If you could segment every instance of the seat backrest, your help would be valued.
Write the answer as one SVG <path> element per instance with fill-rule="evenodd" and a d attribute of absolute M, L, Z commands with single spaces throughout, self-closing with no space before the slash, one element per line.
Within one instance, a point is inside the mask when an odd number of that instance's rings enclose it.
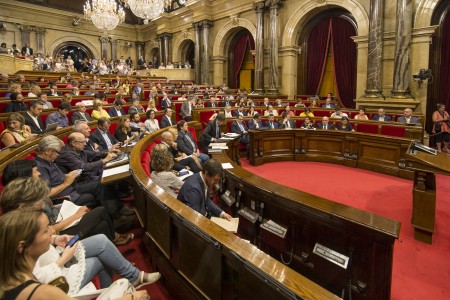
<path fill-rule="evenodd" d="M 385 125 L 381 125 L 381 134 L 384 135 L 399 137 L 405 137 L 405 135 L 406 131 L 404 126 Z"/>
<path fill-rule="evenodd" d="M 374 134 L 378 134 L 379 132 L 379 128 L 378 124 L 374 124 L 358 123 L 357 126 L 357 132 L 370 133 Z"/>

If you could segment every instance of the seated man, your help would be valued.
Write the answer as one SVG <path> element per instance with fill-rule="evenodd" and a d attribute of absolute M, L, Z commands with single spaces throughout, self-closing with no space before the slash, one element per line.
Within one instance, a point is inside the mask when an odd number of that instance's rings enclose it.
<path fill-rule="evenodd" d="M 50 89 L 47 93 L 48 96 L 62 96 L 62 93 L 58 91 L 58 89 L 57 84 L 53 83 L 52 83 L 49 85 Z"/>
<path fill-rule="evenodd" d="M 43 110 L 43 103 L 38 100 L 34 100 L 30 102 L 30 108 L 24 115 L 25 120 L 25 124 L 29 126 L 33 134 L 40 134 L 44 133 L 45 129 L 44 123 L 43 122 L 40 116 Z"/>
<path fill-rule="evenodd" d="M 98 128 L 91 135 L 90 140 L 98 145 L 98 150 L 102 151 L 106 151 L 112 148 L 112 147 L 116 147 L 117 148 L 120 144 L 118 140 L 109 132 L 109 128 L 111 124 L 108 118 L 103 117 L 99 119 L 98 120 Z"/>
<path fill-rule="evenodd" d="M 86 111 L 86 107 L 84 103 L 82 102 L 77 102 L 76 105 L 77 111 L 73 113 L 72 117 L 71 118 L 71 124 L 76 124 L 77 121 L 82 121 L 89 122 L 93 120 L 91 116 Z"/>
<path fill-rule="evenodd" d="M 5 112 L 15 112 L 26 111 L 28 110 L 28 106 L 23 102 L 24 98 L 24 96 L 20 93 L 12 92 L 9 97 L 11 101 L 6 105 L 4 113 Z"/>
<path fill-rule="evenodd" d="M 173 125 L 172 120 L 172 109 L 169 107 L 164 110 L 165 115 L 161 118 L 160 127 L 161 128 L 163 128 L 168 127 Z"/>
<path fill-rule="evenodd" d="M 109 214 L 114 219 L 118 219 L 122 215 L 130 216 L 134 215 L 134 210 L 127 208 L 120 203 L 120 199 L 114 196 L 115 192 L 109 192 L 101 182 L 101 178 L 104 166 L 108 162 L 117 155 L 112 152 L 97 152 L 85 149 L 86 140 L 83 134 L 75 132 L 68 136 L 68 144 L 61 148 L 59 155 L 54 162 L 64 173 L 68 173 L 79 170 L 83 170 L 78 177 L 75 186 L 82 191 L 95 191 L 96 199 L 105 207 Z"/>
<path fill-rule="evenodd" d="M 276 122 L 273 114 L 270 114 L 267 122 L 265 122 L 264 127 L 266 127 L 270 129 L 278 129 L 278 122 Z"/>
<path fill-rule="evenodd" d="M 142 123 L 140 117 L 139 113 L 138 113 L 132 112 L 134 113 L 130 113 L 130 121 L 131 131 L 136 132 L 146 132 L 145 126 L 143 122 Z"/>
<path fill-rule="evenodd" d="M 340 119 L 345 116 L 345 117 L 349 117 L 348 116 L 346 113 L 342 112 L 340 106 L 336 106 L 335 108 L 335 112 L 329 117 L 332 118 L 336 118 Z"/>
<path fill-rule="evenodd" d="M 48 97 L 46 93 L 40 92 L 42 93 L 38 93 L 37 96 L 38 100 L 43 104 L 43 109 L 49 109 L 53 108 L 53 104 L 49 101 L 48 102 Z"/>
<path fill-rule="evenodd" d="M 234 117 L 232 111 L 232 107 L 229 105 L 228 104 L 225 108 L 225 115 L 224 113 L 225 118 L 232 118 Z"/>
<path fill-rule="evenodd" d="M 377 121 L 381 121 L 390 122 L 392 121 L 391 117 L 387 116 L 385 113 L 385 109 L 383 108 L 379 108 L 378 110 L 378 114 L 373 117 L 373 120 Z"/>
<path fill-rule="evenodd" d="M 200 138 L 200 146 L 206 151 L 208 151 L 209 145 L 212 142 L 216 142 L 225 134 L 222 132 L 220 127 L 225 123 L 225 119 L 223 114 L 217 114 L 216 118 L 208 123 L 205 128 Z"/>
<path fill-rule="evenodd" d="M 145 112 L 145 111 L 141 104 L 139 99 L 134 99 L 132 102 L 132 107 L 131 105 L 128 111 L 128 114 L 137 113 L 141 113 Z"/>
<path fill-rule="evenodd" d="M 329 122 L 329 118 L 325 116 L 323 117 L 322 118 L 322 122 L 317 125 L 317 129 L 327 130 L 331 130 L 334 129 L 334 125 L 330 123 Z"/>
<path fill-rule="evenodd" d="M 420 122 L 419 118 L 412 116 L 412 109 L 408 108 L 407 107 L 404 111 L 404 116 L 399 117 L 397 120 L 397 122 L 408 124 L 414 124 L 421 125 Z"/>
<path fill-rule="evenodd" d="M 247 116 L 247 111 L 244 110 L 245 106 L 246 105 L 240 105 L 237 110 L 233 112 L 233 116 L 237 117 L 237 116 L 241 115 L 239 116 Z"/>
<path fill-rule="evenodd" d="M 57 123 L 57 129 L 69 126 L 69 121 L 67 116 L 69 112 L 71 109 L 71 105 L 68 103 L 62 102 L 58 107 L 58 111 L 55 112 L 49 115 L 46 120 L 46 125 Z"/>
<path fill-rule="evenodd" d="M 289 113 L 285 111 L 282 115 L 282 120 L 280 120 L 279 124 L 279 128 L 284 129 L 291 129 L 296 128 L 296 124 L 293 119 L 292 121 L 290 118 L 290 114 Z"/>
<path fill-rule="evenodd" d="M 177 123 L 178 134 L 177 141 L 178 150 L 183 153 L 189 156 L 190 155 L 197 157 L 202 164 L 209 160 L 209 156 L 205 154 L 200 152 L 198 147 L 196 143 L 190 133 L 188 129 L 188 122 L 182 120 Z"/>
<path fill-rule="evenodd" d="M 244 144 L 248 150 L 249 138 L 248 133 L 248 129 L 244 121 L 242 116 L 238 116 L 235 121 L 231 124 L 231 128 L 230 129 L 232 133 L 240 134 L 240 142 Z"/>
<path fill-rule="evenodd" d="M 326 100 L 326 103 L 322 105 L 322 108 L 335 108 L 334 104 L 331 103 L 332 99 L 330 95 L 329 95 Z"/>
<path fill-rule="evenodd" d="M 114 117 L 126 115 L 125 110 L 122 108 L 125 103 L 123 100 L 119 99 L 118 99 L 114 101 L 114 107 L 110 108 L 108 111 L 108 113 L 110 117 Z"/>
<path fill-rule="evenodd" d="M 177 149 L 177 145 L 174 141 L 174 135 L 168 131 L 164 131 L 161 136 L 162 139 L 161 144 L 164 144 L 172 155 L 174 159 L 174 164 L 172 170 L 179 171 L 186 168 L 190 170 L 195 173 L 200 171 L 199 165 L 197 165 L 198 161 L 193 158 L 195 157 L 190 157 L 183 153 L 180 154 Z"/>
<path fill-rule="evenodd" d="M 211 218 L 212 216 L 219 217 L 229 220 L 231 220 L 231 216 L 224 212 L 211 201 L 210 196 L 210 189 L 221 180 L 223 169 L 220 162 L 213 160 L 209 160 L 204 166 L 202 172 L 190 176 L 185 182 L 179 192 L 177 199 L 207 218 Z"/>
<path fill-rule="evenodd" d="M 248 126 L 250 130 L 253 130 L 262 128 L 263 126 L 262 122 L 261 117 L 259 114 L 255 114 L 251 120 L 249 121 Z"/>

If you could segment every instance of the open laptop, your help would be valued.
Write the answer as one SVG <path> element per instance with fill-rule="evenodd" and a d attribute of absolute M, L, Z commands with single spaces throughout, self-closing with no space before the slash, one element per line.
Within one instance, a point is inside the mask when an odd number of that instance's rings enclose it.
<path fill-rule="evenodd" d="M 125 147 L 124 148 L 123 152 L 118 155 L 114 158 L 109 161 L 108 164 L 111 163 L 119 161 L 125 158 L 128 158 L 128 149 L 130 146 L 130 142 L 127 142 L 126 144 L 121 147 Z"/>
<path fill-rule="evenodd" d="M 47 124 L 45 129 L 42 133 L 38 134 L 39 137 L 43 136 L 47 134 L 56 130 L 58 126 L 58 123 L 50 123 L 52 124 Z"/>

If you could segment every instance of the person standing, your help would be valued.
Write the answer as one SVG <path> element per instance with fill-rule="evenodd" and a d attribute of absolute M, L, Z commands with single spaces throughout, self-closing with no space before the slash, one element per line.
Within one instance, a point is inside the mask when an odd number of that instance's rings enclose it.
<path fill-rule="evenodd" d="M 437 110 L 433 113 L 432 117 L 433 123 L 433 128 L 432 133 L 435 134 L 435 139 L 438 152 L 444 151 L 445 152 L 450 153 L 450 149 L 448 148 L 449 140 L 449 134 L 450 130 L 449 113 L 445 111 L 445 104 L 437 104 Z M 444 147 L 442 149 L 442 143 L 444 143 Z"/>

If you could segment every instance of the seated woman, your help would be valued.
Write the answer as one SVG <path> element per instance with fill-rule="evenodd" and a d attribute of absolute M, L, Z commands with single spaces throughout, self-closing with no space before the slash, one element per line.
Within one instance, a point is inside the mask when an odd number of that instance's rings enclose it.
<path fill-rule="evenodd" d="M 0 217 L 0 240 L 5 241 L 0 244 L 0 252 L 4 255 L 0 270 L 0 297 L 5 300 L 14 299 L 72 299 L 71 296 L 75 295 L 98 274 L 100 279 L 101 288 L 107 288 L 112 282 L 110 271 L 115 271 L 130 281 L 130 283 L 137 287 L 157 281 L 160 277 L 160 273 L 148 273 L 139 270 L 123 257 L 116 247 L 103 235 L 96 235 L 75 243 L 72 247 L 65 247 L 71 236 L 56 236 L 53 229 L 50 225 L 47 216 L 41 211 L 33 209 L 19 209 L 7 213 Z M 67 295 L 60 289 L 46 284 L 63 275 L 69 285 L 69 290 Z M 77 259 L 68 267 L 64 266 L 73 258 Z M 129 295 L 119 299 L 133 299 Z M 58 250 L 55 246 L 59 246 Z"/>
<path fill-rule="evenodd" d="M 248 114 L 247 115 L 251 117 L 252 117 L 257 114 L 259 114 L 255 109 L 255 107 L 254 106 L 250 106 L 248 112 Z"/>
<path fill-rule="evenodd" d="M 311 112 L 309 107 L 306 107 L 304 111 L 304 113 L 303 111 L 300 115 L 300 117 L 304 117 L 309 116 L 307 117 L 313 118 L 314 116 L 315 115 Z"/>
<path fill-rule="evenodd" d="M 131 141 L 136 139 L 138 135 L 138 131 L 133 131 L 133 129 L 130 125 L 130 119 L 128 115 L 124 116 L 123 115 L 119 121 L 119 124 L 117 128 L 114 133 L 114 137 L 118 140 L 123 144 L 127 144 Z"/>
<path fill-rule="evenodd" d="M 96 120 L 100 119 L 102 117 L 106 117 L 108 120 L 110 117 L 106 110 L 103 109 L 103 104 L 102 102 L 97 100 L 98 101 L 94 101 L 92 114 L 91 115 L 92 118 Z"/>
<path fill-rule="evenodd" d="M 197 108 L 203 108 L 205 107 L 202 99 L 200 97 L 197 101 L 196 105 L 194 106 Z"/>
<path fill-rule="evenodd" d="M 342 112 L 340 106 L 337 105 L 335 108 L 335 112 L 332 113 L 330 117 L 331 118 L 337 118 L 339 119 L 343 117 L 348 117 L 348 115 L 346 113 Z"/>
<path fill-rule="evenodd" d="M 354 132 L 354 130 L 349 122 L 349 118 L 347 117 L 343 117 L 342 116 L 341 121 L 337 126 L 336 124 L 336 130 L 345 131 L 350 131 Z"/>
<path fill-rule="evenodd" d="M 4 147 L 7 147 L 15 144 L 34 139 L 37 135 L 32 133 L 30 127 L 27 125 L 25 125 L 25 119 L 21 114 L 17 113 L 11 113 L 8 117 L 6 121 L 7 127 L 0 135 L 0 140 Z"/>
<path fill-rule="evenodd" d="M 365 107 L 360 107 L 359 110 L 359 114 L 355 115 L 354 119 L 357 120 L 369 120 L 368 116 L 366 115 L 366 111 Z"/>
<path fill-rule="evenodd" d="M 2 178 L 2 183 L 5 187 L 0 199 L 2 211 L 5 213 L 12 210 L 23 207 L 36 207 L 41 208 L 48 217 L 55 230 L 63 234 L 75 234 L 82 232 L 85 237 L 103 233 L 112 241 L 117 245 L 124 245 L 132 241 L 134 237 L 133 233 L 125 234 L 120 234 L 115 231 L 112 221 L 104 207 L 98 207 L 89 211 L 86 206 L 80 207 L 76 213 L 62 220 L 58 220 L 61 206 L 54 206 L 49 197 L 49 189 L 47 183 L 40 179 L 36 161 L 32 160 L 19 160 L 9 163 L 4 171 Z M 75 220 L 80 220 L 77 224 L 70 226 Z"/>
<path fill-rule="evenodd" d="M 175 198 L 176 198 L 179 190 L 182 186 L 184 182 L 175 175 L 171 170 L 174 164 L 174 159 L 172 155 L 169 151 L 166 145 L 162 144 L 158 144 L 152 149 L 151 154 L 151 167 L 152 171 L 151 176 L 152 180 L 165 191 Z"/>
<path fill-rule="evenodd" d="M 145 127 L 148 132 L 152 132 L 160 129 L 158 120 L 155 118 L 156 114 L 154 110 L 148 110 L 146 113 L 147 120 L 144 123 Z"/>
<path fill-rule="evenodd" d="M 131 83 L 130 85 L 129 79 L 126 79 L 122 86 L 124 90 L 124 92 L 125 94 L 130 95 L 130 89 Z"/>
<path fill-rule="evenodd" d="M 156 107 L 155 100 L 153 99 L 149 99 L 148 104 L 147 110 L 146 110 L 147 112 L 151 110 L 154 110 L 152 111 L 156 112 L 158 111 Z"/>
<path fill-rule="evenodd" d="M 296 102 L 295 107 L 305 107 L 305 103 L 304 105 L 303 100 L 302 98 L 299 98 L 297 104 Z"/>
<path fill-rule="evenodd" d="M 34 84 L 30 86 L 30 91 L 27 96 L 28 97 L 37 98 L 37 96 L 40 92 L 41 94 L 41 89 L 38 85 Z"/>
<path fill-rule="evenodd" d="M 286 105 L 284 109 L 284 113 L 285 112 L 291 116 L 289 117 L 293 117 L 295 115 L 293 111 L 291 110 L 289 105 Z"/>
<path fill-rule="evenodd" d="M 306 116 L 304 122 L 302 123 L 300 128 L 305 129 L 312 129 L 312 130 L 316 129 L 314 122 L 313 122 L 309 116 Z"/>
<path fill-rule="evenodd" d="M 318 107 L 317 100 L 313 100 L 311 104 L 310 103 L 309 107 L 316 108 Z"/>

